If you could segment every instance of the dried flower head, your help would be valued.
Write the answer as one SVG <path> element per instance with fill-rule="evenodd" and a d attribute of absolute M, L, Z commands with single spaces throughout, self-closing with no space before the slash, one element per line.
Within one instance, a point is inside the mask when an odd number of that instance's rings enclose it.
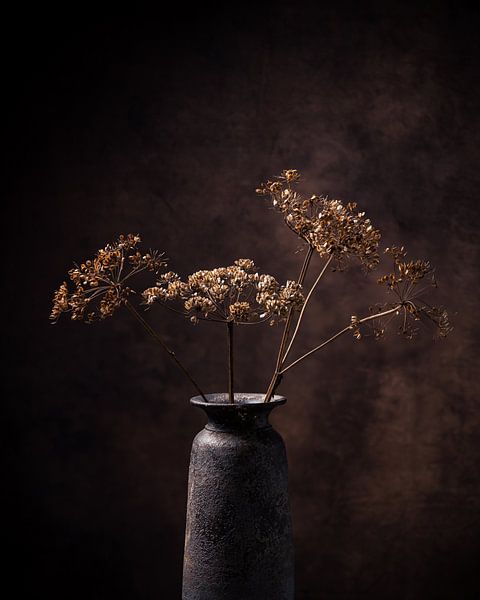
<path fill-rule="evenodd" d="M 224 322 L 232 321 L 238 324 L 255 323 L 268 321 L 272 324 L 285 318 L 291 308 L 300 309 L 303 303 L 303 297 L 300 286 L 292 281 L 287 281 L 282 287 L 272 275 L 259 274 L 253 261 L 249 259 L 239 259 L 231 266 L 198 271 L 188 276 L 186 281 L 181 281 L 180 277 L 173 273 L 167 273 L 160 277 L 156 286 L 145 290 L 143 294 L 145 304 L 149 305 L 157 301 L 163 302 L 174 300 L 182 302 L 183 312 L 194 322 L 203 319 Z"/>
<path fill-rule="evenodd" d="M 129 234 L 127 236 L 121 235 L 114 243 L 108 244 L 97 252 L 94 258 L 75 266 L 68 273 L 70 279 L 73 284 L 73 290 L 69 290 L 68 284 L 65 280 L 54 294 L 52 313 L 49 318 L 55 323 L 62 313 L 70 313 L 72 320 L 81 320 L 88 323 L 98 320 L 102 320 L 113 315 L 117 308 L 124 304 L 129 296 L 133 291 L 127 284 L 132 276 L 136 275 L 143 271 L 148 270 L 158 275 L 161 268 L 167 264 L 162 254 L 152 250 L 144 255 L 138 251 L 137 247 L 141 240 L 139 235 Z"/>
<path fill-rule="evenodd" d="M 434 306 L 423 298 L 429 289 L 437 287 L 433 268 L 429 262 L 424 260 L 415 260 L 407 261 L 404 247 L 392 246 L 385 249 L 385 254 L 392 256 L 392 270 L 378 279 L 378 284 L 386 286 L 389 293 L 395 296 L 395 302 L 379 304 L 369 308 L 372 316 L 398 307 L 386 318 L 374 318 L 369 323 L 375 337 L 379 338 L 383 336 L 386 328 L 394 318 L 400 316 L 401 320 L 399 332 L 410 340 L 417 335 L 419 331 L 417 324 L 429 324 L 433 326 L 437 336 L 446 337 L 452 330 L 447 311 L 442 307 Z"/>
<path fill-rule="evenodd" d="M 305 198 L 292 188 L 301 179 L 297 170 L 286 170 L 275 180 L 261 185 L 256 191 L 258 195 L 269 196 L 275 209 L 282 213 L 285 222 L 289 228 L 304 240 L 322 256 L 333 255 L 337 268 L 344 268 L 345 260 L 351 257 L 357 257 L 367 271 L 376 267 L 379 261 L 378 246 L 380 239 L 380 232 L 373 227 L 369 219 L 365 217 L 365 212 L 356 212 L 356 203 L 349 203 L 345 205 L 339 200 L 314 195 L 309 198 Z"/>

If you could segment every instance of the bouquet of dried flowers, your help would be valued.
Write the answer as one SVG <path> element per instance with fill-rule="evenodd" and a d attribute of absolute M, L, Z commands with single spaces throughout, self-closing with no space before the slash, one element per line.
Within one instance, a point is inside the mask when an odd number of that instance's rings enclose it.
<path fill-rule="evenodd" d="M 166 270 L 167 260 L 164 254 L 157 251 L 139 252 L 140 235 L 128 234 L 99 250 L 93 258 L 73 267 L 69 272 L 70 286 L 65 280 L 54 295 L 51 321 L 56 322 L 62 313 L 70 313 L 71 319 L 91 323 L 111 317 L 119 307 L 125 307 L 160 345 L 181 370 L 205 400 L 205 395 L 194 378 L 157 331 L 153 329 L 132 301 L 132 297 L 141 298 L 141 305 L 147 308 L 158 304 L 197 323 L 202 320 L 226 324 L 228 345 L 228 394 L 230 402 L 234 402 L 234 356 L 233 349 L 234 327 L 263 323 L 284 325 L 272 376 L 265 394 L 265 403 L 271 399 L 285 374 L 301 362 L 349 332 L 359 341 L 367 330 L 377 338 L 383 337 L 387 327 L 395 320 L 399 323 L 398 332 L 410 339 L 418 333 L 417 323 L 429 323 L 440 337 L 444 337 L 452 330 L 446 309 L 430 304 L 425 298 L 426 291 L 437 286 L 432 266 L 425 260 L 407 260 L 404 247 L 392 246 L 383 251 L 391 258 L 391 271 L 378 278 L 378 284 L 384 287 L 390 298 L 371 307 L 368 316 L 351 315 L 344 327 L 301 356 L 290 359 L 309 302 L 322 279 L 328 271 L 343 270 L 349 260 L 357 259 L 366 273 L 380 265 L 379 251 L 380 233 L 355 203 L 344 204 L 339 200 L 313 195 L 305 198 L 296 190 L 300 177 L 299 171 L 291 169 L 256 189 L 257 194 L 268 198 L 289 229 L 301 239 L 305 254 L 297 281 L 288 280 L 282 285 L 272 275 L 260 273 L 252 259 L 240 258 L 230 266 L 194 272 L 183 280 L 176 272 Z M 315 252 L 321 257 L 321 267 L 309 290 L 302 289 Z M 154 285 L 138 293 L 132 286 L 132 280 L 143 271 L 154 276 Z"/>

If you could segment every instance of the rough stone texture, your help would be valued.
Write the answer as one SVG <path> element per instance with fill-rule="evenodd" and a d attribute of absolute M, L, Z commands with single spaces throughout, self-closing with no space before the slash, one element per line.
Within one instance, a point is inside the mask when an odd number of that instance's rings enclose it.
<path fill-rule="evenodd" d="M 253 394 L 236 396 L 236 404 L 228 404 L 225 395 L 207 395 L 211 406 L 197 397 L 191 400 L 193 404 L 202 408 L 208 415 L 209 421 L 193 442 L 189 474 L 183 581 L 183 600 L 294 600 L 293 545 L 287 483 L 287 461 L 283 440 L 268 422 L 268 415 L 273 408 L 284 403 L 285 399 L 278 396 L 268 404 L 263 403 L 262 396 Z"/>

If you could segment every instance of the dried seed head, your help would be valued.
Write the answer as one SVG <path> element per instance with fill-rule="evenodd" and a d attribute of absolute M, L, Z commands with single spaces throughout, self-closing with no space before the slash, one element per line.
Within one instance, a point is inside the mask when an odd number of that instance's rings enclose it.
<path fill-rule="evenodd" d="M 365 216 L 365 212 L 356 212 L 356 203 L 349 203 L 345 205 L 339 200 L 313 195 L 307 200 L 290 187 L 301 179 L 297 170 L 286 170 L 274 181 L 269 181 L 256 189 L 258 194 L 270 197 L 273 205 L 282 215 L 287 226 L 304 240 L 322 256 L 334 255 L 337 269 L 342 269 L 347 259 L 353 257 L 359 259 L 365 269 L 370 270 L 376 267 L 379 261 L 378 248 L 380 233 Z"/>
<path fill-rule="evenodd" d="M 282 287 L 272 275 L 258 273 L 253 261 L 249 259 L 238 259 L 230 266 L 198 271 L 188 276 L 186 281 L 181 281 L 178 275 L 170 273 L 164 274 L 154 287 L 146 289 L 143 294 L 145 304 L 151 304 L 156 301 L 164 302 L 170 300 L 175 300 L 181 303 L 183 311 L 196 322 L 201 318 L 227 322 L 232 321 L 239 324 L 257 323 L 265 321 L 276 322 L 285 318 L 290 309 L 299 309 L 303 304 L 304 299 L 299 285 L 292 281 L 288 281 Z"/>
<path fill-rule="evenodd" d="M 406 338 L 411 339 L 417 335 L 419 331 L 418 327 L 413 326 L 413 322 L 432 325 L 437 335 L 445 338 L 452 330 L 447 311 L 442 307 L 433 306 L 430 302 L 424 300 L 425 294 L 432 288 L 437 287 L 433 268 L 429 262 L 421 259 L 406 261 L 405 258 L 407 254 L 403 246 L 391 246 L 384 251 L 393 258 L 392 271 L 381 276 L 377 281 L 381 285 L 387 286 L 387 291 L 395 296 L 395 302 L 377 306 L 379 312 L 399 303 L 401 307 L 398 313 L 402 320 L 399 330 Z M 391 320 L 390 316 L 387 323 L 376 322 L 374 326 L 374 332 L 377 337 L 376 327 L 383 334 L 386 325 Z"/>
<path fill-rule="evenodd" d="M 108 244 L 97 252 L 93 259 L 89 259 L 71 269 L 68 273 L 73 286 L 73 291 L 69 290 L 67 282 L 63 282 L 59 289 L 54 294 L 52 311 L 50 317 L 51 321 L 56 322 L 62 313 L 70 313 L 71 319 L 90 323 L 97 320 L 102 320 L 113 315 L 117 308 L 125 304 L 128 297 L 134 291 L 125 284 L 133 276 L 145 270 L 151 271 L 157 274 L 166 263 L 164 256 L 156 251 L 142 254 L 136 249 L 141 240 L 138 234 L 119 235 L 115 242 Z"/>

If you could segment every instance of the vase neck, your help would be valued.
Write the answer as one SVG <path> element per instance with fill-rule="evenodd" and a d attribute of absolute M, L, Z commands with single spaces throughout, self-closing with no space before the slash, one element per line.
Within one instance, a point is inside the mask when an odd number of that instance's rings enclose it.
<path fill-rule="evenodd" d="M 197 397 L 191 399 L 191 403 L 205 411 L 209 420 L 205 427 L 207 430 L 223 432 L 247 432 L 270 427 L 269 420 L 269 414 L 275 407 L 283 404 L 286 402 L 285 398 L 277 396 L 267 403 L 263 402 L 264 394 L 235 394 L 235 403 L 230 403 L 226 394 L 212 394 L 206 396 L 208 401 L 204 403 L 201 398 Z"/>

